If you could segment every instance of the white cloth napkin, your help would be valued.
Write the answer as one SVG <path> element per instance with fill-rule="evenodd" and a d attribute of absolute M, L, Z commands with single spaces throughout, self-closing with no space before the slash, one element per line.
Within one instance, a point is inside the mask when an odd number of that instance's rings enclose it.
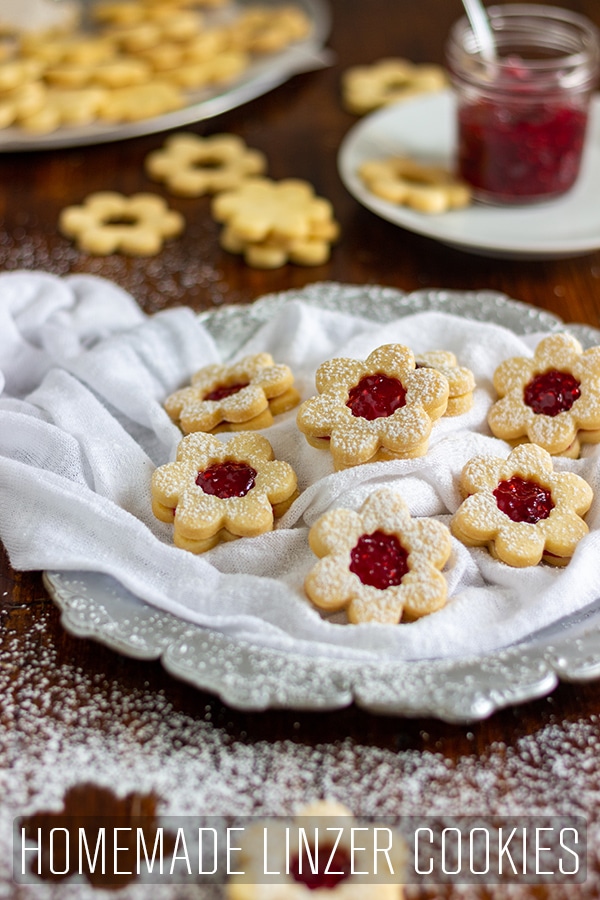
<path fill-rule="evenodd" d="M 345 624 L 341 615 L 326 620 L 306 599 L 301 584 L 315 560 L 306 540 L 309 526 L 331 506 L 357 508 L 376 486 L 388 484 L 404 496 L 414 516 L 434 516 L 447 523 L 460 502 L 456 484 L 463 464 L 475 454 L 508 455 L 508 445 L 490 436 L 485 417 L 494 395 L 490 380 L 497 365 L 508 356 L 529 354 L 543 335 L 521 338 L 506 329 L 437 312 L 416 313 L 382 326 L 351 314 L 320 309 L 294 299 L 286 304 L 241 347 L 236 357 L 264 350 L 292 367 L 303 398 L 314 394 L 314 370 L 323 359 L 344 355 L 362 358 L 382 343 L 401 342 L 418 351 L 447 348 L 474 372 L 477 384 L 473 409 L 463 416 L 442 419 L 434 426 L 428 454 L 420 459 L 370 464 L 334 473 L 329 453 L 311 448 L 295 426 L 295 411 L 282 415 L 265 433 L 279 458 L 287 460 L 297 472 L 301 495 L 272 533 L 223 544 L 198 557 L 171 545 L 171 527 L 154 519 L 150 506 L 150 478 L 154 467 L 173 459 L 181 435 L 162 408 L 163 399 L 200 367 L 221 358 L 213 339 L 191 309 L 182 308 L 147 317 L 131 309 L 132 299 L 109 283 L 83 277 L 64 280 L 21 273 L 0 278 L 0 319 L 11 325 L 0 344 L 0 366 L 7 384 L 0 398 L 0 535 L 16 569 L 87 570 L 110 574 L 135 594 L 155 606 L 202 625 L 261 645 L 308 654 L 368 659 L 446 657 L 485 652 L 517 641 L 599 598 L 600 449 L 587 446 L 580 461 L 557 460 L 556 468 L 575 471 L 589 481 L 597 496 L 587 518 L 591 530 L 566 568 L 538 567 L 514 570 L 492 559 L 484 549 L 469 550 L 453 539 L 453 553 L 445 571 L 449 586 L 449 602 L 444 609 L 415 623 L 396 626 Z M 95 315 L 83 326 L 81 311 L 94 306 Z M 18 391 L 38 378 L 39 384 L 26 395 Z M 17 296 L 30 298 L 27 304 L 15 302 Z M 62 290 L 71 298 L 58 303 Z"/>

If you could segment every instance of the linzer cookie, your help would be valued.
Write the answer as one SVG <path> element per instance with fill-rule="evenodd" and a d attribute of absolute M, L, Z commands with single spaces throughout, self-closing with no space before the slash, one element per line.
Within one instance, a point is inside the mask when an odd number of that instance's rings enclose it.
<path fill-rule="evenodd" d="M 456 416 L 467 412 L 473 406 L 473 391 L 475 387 L 475 379 L 471 370 L 463 366 L 459 366 L 455 355 L 449 351 L 435 350 L 421 353 L 417 355 L 416 362 L 417 368 L 428 367 L 436 369 L 447 379 L 449 388 L 448 402 L 445 414 L 447 416 Z"/>
<path fill-rule="evenodd" d="M 394 204 L 410 207 L 419 212 L 427 214 L 438 214 L 467 206 L 471 201 L 471 192 L 468 186 L 443 167 L 424 164 L 408 157 L 390 157 L 363 161 L 358 170 L 358 175 L 372 193 Z"/>
<path fill-rule="evenodd" d="M 310 34 L 311 24 L 304 10 L 292 4 L 285 4 L 280 6 L 259 4 L 254 4 L 241 12 L 237 19 L 229 27 L 229 37 L 234 47 L 238 47 L 256 54 L 274 53 L 283 49 L 291 43 L 305 39 Z"/>
<path fill-rule="evenodd" d="M 364 463 L 386 459 L 419 457 L 426 453 L 432 425 L 446 410 L 448 398 L 448 381 L 439 371 L 428 367 L 417 368 L 412 350 L 400 344 L 389 344 L 377 348 L 364 361 L 345 358 L 332 359 L 322 364 L 316 372 L 316 384 L 319 394 L 305 401 L 298 410 L 297 425 L 313 447 L 330 450 L 336 470 Z"/>
<path fill-rule="evenodd" d="M 261 151 L 247 147 L 243 140 L 234 134 L 215 134 L 208 137 L 201 137 L 193 133 L 180 132 L 170 136 L 163 147 L 149 154 L 145 161 L 145 168 L 151 178 L 165 183 L 168 189 L 176 194 L 191 197 L 209 193 L 213 194 L 238 187 L 247 176 L 262 173 L 266 168 L 266 158 Z"/>
<path fill-rule="evenodd" d="M 255 430 L 273 425 L 273 417 L 289 410 L 298 404 L 300 397 L 294 386 L 294 377 L 289 367 L 283 364 L 275 364 L 271 355 L 266 352 L 247 356 L 232 365 L 213 364 L 202 368 L 192 376 L 191 385 L 181 389 L 169 396 L 165 402 L 166 411 L 185 433 L 200 431 L 207 432 L 216 431 Z"/>
<path fill-rule="evenodd" d="M 500 398 L 489 410 L 488 421 L 494 435 L 510 442 L 530 441 L 542 447 L 551 454 L 578 458 L 582 443 L 596 443 L 600 441 L 600 346 L 583 351 L 579 342 L 569 334 L 559 333 L 545 338 L 539 343 L 532 358 L 516 357 L 504 361 L 495 371 L 493 381 Z"/>
<path fill-rule="evenodd" d="M 162 197 L 148 193 L 138 193 L 128 197 L 112 190 L 92 193 L 85 199 L 82 205 L 66 207 L 61 213 L 59 220 L 59 229 L 65 235 L 75 240 L 80 250 L 93 255 L 105 255 L 118 252 L 135 256 L 149 256 L 158 253 L 162 248 L 164 241 L 180 234 L 184 227 L 184 219 L 178 211 L 170 210 Z"/>
<path fill-rule="evenodd" d="M 408 99 L 423 93 L 440 90 L 448 85 L 448 78 L 442 67 L 432 64 L 416 64 L 402 58 L 385 58 L 368 65 L 353 66 L 345 71 L 342 77 L 342 98 L 345 108 L 352 113 L 362 115 L 384 106 Z"/>
<path fill-rule="evenodd" d="M 273 529 L 274 520 L 288 509 L 297 494 L 297 479 L 292 467 L 286 462 L 274 460 L 271 444 L 261 435 L 246 433 L 233 436 L 225 443 L 215 436 L 198 433 L 186 436 L 179 445 L 176 460 L 154 470 L 151 485 L 153 513 L 159 520 L 174 524 L 173 540 L 176 546 L 197 553 L 205 552 L 221 541 L 257 536 Z"/>
<path fill-rule="evenodd" d="M 320 518 L 308 533 L 311 550 L 321 559 L 305 579 L 305 590 L 312 602 L 321 609 L 331 612 L 346 609 L 350 623 L 373 622 L 391 624 L 414 620 L 442 608 L 447 600 L 447 583 L 441 572 L 451 553 L 451 537 L 447 526 L 433 519 L 412 519 L 404 500 L 390 489 L 382 488 L 371 494 L 358 512 L 346 509 L 334 509 Z"/>
<path fill-rule="evenodd" d="M 466 464 L 461 475 L 460 488 L 465 499 L 452 519 L 451 532 L 464 544 L 471 547 L 487 546 L 493 556 L 513 567 L 534 566 L 542 560 L 556 566 L 567 565 L 578 543 L 589 532 L 583 517 L 590 507 L 593 497 L 592 490 L 585 480 L 573 473 L 554 472 L 552 456 L 535 444 L 522 444 L 515 448 L 506 459 L 484 456 L 475 457 Z"/>
<path fill-rule="evenodd" d="M 229 252 L 243 255 L 246 263 L 257 268 L 277 268 L 289 261 L 301 265 L 321 265 L 329 259 L 331 243 L 339 237 L 339 226 L 333 217 L 332 207 L 328 200 L 316 196 L 312 185 L 301 179 L 290 178 L 277 181 L 264 177 L 256 176 L 245 179 L 236 190 L 220 192 L 212 203 L 212 214 L 216 221 L 225 223 L 220 238 L 221 247 Z"/>

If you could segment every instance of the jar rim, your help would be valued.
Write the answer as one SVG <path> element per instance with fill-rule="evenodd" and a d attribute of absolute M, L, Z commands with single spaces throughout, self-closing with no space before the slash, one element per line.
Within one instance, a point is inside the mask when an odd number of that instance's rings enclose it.
<path fill-rule="evenodd" d="M 503 45 L 502 36 L 518 36 L 531 47 L 544 47 L 556 50 L 556 55 L 541 59 L 524 57 L 523 62 L 529 69 L 548 72 L 560 68 L 574 69 L 587 66 L 595 70 L 600 66 L 600 30 L 584 15 L 555 6 L 525 3 L 495 4 L 487 9 L 491 27 L 501 47 Z M 467 17 L 463 15 L 451 28 L 448 41 L 448 60 L 460 51 L 474 61 L 482 61 L 481 51 Z M 493 64 L 502 67 L 507 61 L 500 56 Z M 573 49 L 561 51 L 560 38 Z M 525 26 L 528 21 L 536 27 L 525 31 Z"/>

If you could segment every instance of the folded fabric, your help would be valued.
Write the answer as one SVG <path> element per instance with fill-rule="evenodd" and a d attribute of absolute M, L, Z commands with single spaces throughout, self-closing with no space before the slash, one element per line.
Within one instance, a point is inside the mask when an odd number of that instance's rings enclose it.
<path fill-rule="evenodd" d="M 0 274 L 0 393 L 4 390 L 13 396 L 21 397 L 36 386 L 50 366 L 77 355 L 84 349 L 115 332 L 122 331 L 145 320 L 145 315 L 130 295 L 116 285 L 98 277 L 87 275 L 72 275 L 62 279 L 49 273 L 24 271 Z"/>
<path fill-rule="evenodd" d="M 323 361 L 338 355 L 362 358 L 382 343 L 402 342 L 418 353 L 430 349 L 450 350 L 474 372 L 477 386 L 471 411 L 436 422 L 426 457 L 369 464 L 335 472 L 328 452 L 311 448 L 296 427 L 294 410 L 277 417 L 274 425 L 264 431 L 278 457 L 290 463 L 298 475 L 300 496 L 271 533 L 225 543 L 198 557 L 172 545 L 171 527 L 153 518 L 150 503 L 150 479 L 154 467 L 173 459 L 181 435 L 162 407 L 167 394 L 186 383 L 195 369 L 221 358 L 217 345 L 198 317 L 185 307 L 132 321 L 105 316 L 106 337 L 101 340 L 75 322 L 73 301 L 61 308 L 60 341 L 50 342 L 48 329 L 56 335 L 57 304 L 52 305 L 41 287 L 27 308 L 30 321 L 39 313 L 35 344 L 44 348 L 38 363 L 39 384 L 27 394 L 10 394 L 9 387 L 28 381 L 12 351 L 0 345 L 0 366 L 8 382 L 0 404 L 0 535 L 16 568 L 99 572 L 110 574 L 136 595 L 159 608 L 209 628 L 262 645 L 305 654 L 371 659 L 447 657 L 482 653 L 514 643 L 580 609 L 600 597 L 600 571 L 596 564 L 600 529 L 600 450 L 588 445 L 581 460 L 556 460 L 556 467 L 583 475 L 597 494 L 587 519 L 591 529 L 566 569 L 541 566 L 515 570 L 495 560 L 483 549 L 468 549 L 454 539 L 446 574 L 450 600 L 444 609 L 413 623 L 388 626 L 374 624 L 348 625 L 341 614 L 327 619 L 311 606 L 303 591 L 303 579 L 316 560 L 307 543 L 308 529 L 324 511 L 334 507 L 357 508 L 376 486 L 388 485 L 403 496 L 414 516 L 433 516 L 447 523 L 459 505 L 458 478 L 465 461 L 479 453 L 506 457 L 510 447 L 491 436 L 485 420 L 493 398 L 492 377 L 496 365 L 509 356 L 530 354 L 542 334 L 520 337 L 505 328 L 437 312 L 419 312 L 382 325 L 346 312 L 325 310 L 292 298 L 236 350 L 236 358 L 262 350 L 292 367 L 303 399 L 314 394 L 314 370 Z M 95 299 L 115 300 L 115 286 L 97 281 Z M 32 343 L 17 326 L 23 319 L 12 312 L 15 340 Z M 51 277 L 47 283 L 51 298 L 59 289 Z"/>

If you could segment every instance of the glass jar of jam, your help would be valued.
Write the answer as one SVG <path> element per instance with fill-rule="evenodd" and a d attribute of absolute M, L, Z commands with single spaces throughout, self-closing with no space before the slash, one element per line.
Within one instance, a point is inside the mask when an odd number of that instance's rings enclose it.
<path fill-rule="evenodd" d="M 458 21 L 451 30 L 446 49 L 447 62 L 457 95 L 457 173 L 471 185 L 477 199 L 494 204 L 527 204 L 555 198 L 570 189 L 578 176 L 584 146 L 590 99 L 600 70 L 600 39 L 598 30 L 587 18 L 570 11 L 545 5 L 509 4 L 487 9 L 495 41 L 494 58 L 484 57 L 466 17 Z"/>

